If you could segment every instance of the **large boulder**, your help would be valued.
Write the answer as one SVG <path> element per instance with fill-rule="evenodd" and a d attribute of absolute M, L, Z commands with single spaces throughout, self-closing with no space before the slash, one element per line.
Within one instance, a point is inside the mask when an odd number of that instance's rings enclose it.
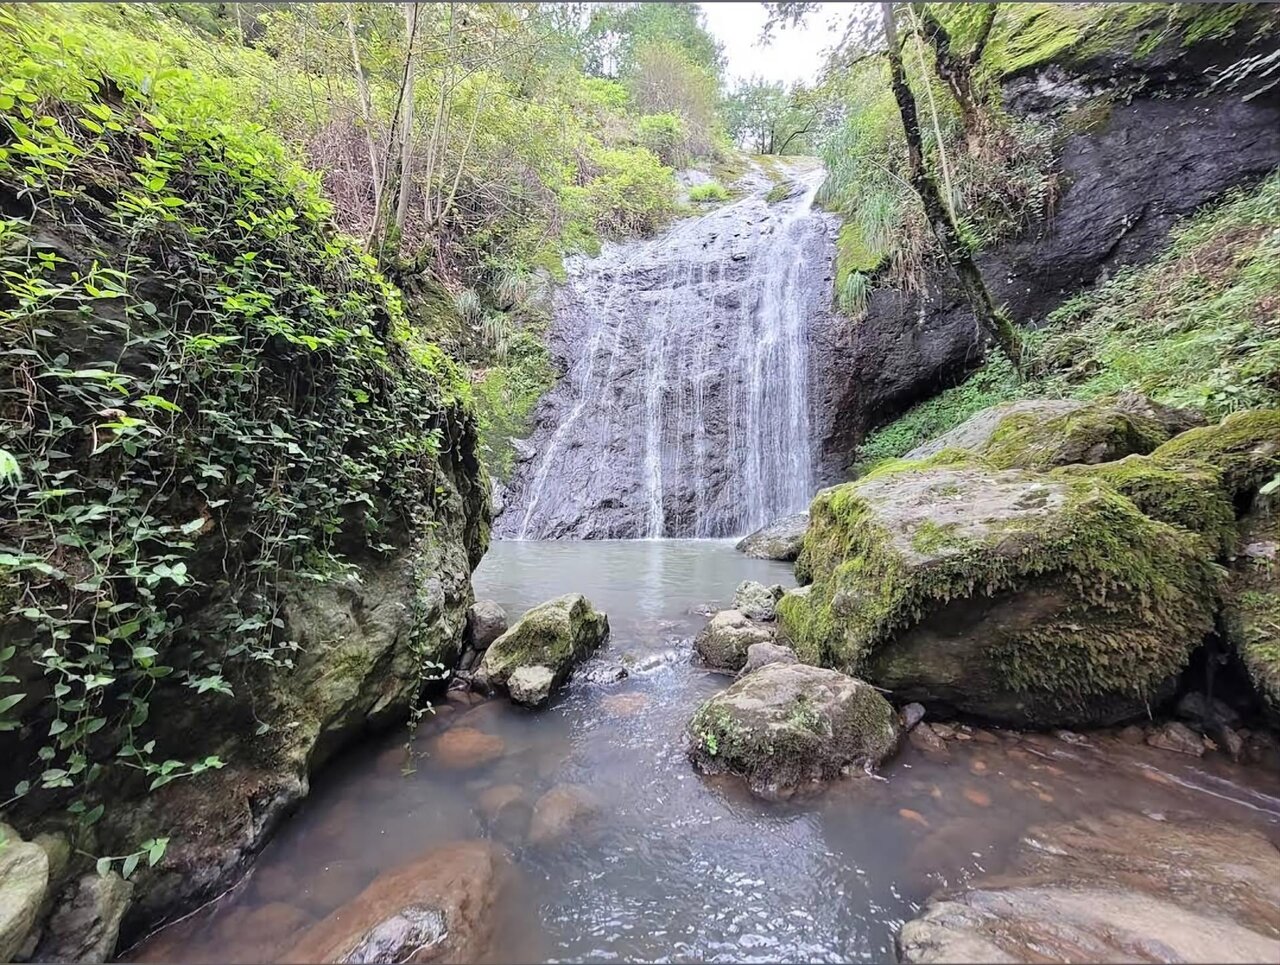
<path fill-rule="evenodd" d="M 27 943 L 37 923 L 49 884 L 49 861 L 45 850 L 35 843 L 25 841 L 9 826 L 0 823 L 0 962 L 14 961 Z"/>
<path fill-rule="evenodd" d="M 752 645 L 772 642 L 775 637 L 775 628 L 752 620 L 737 609 L 716 612 L 694 639 L 695 649 L 705 664 L 714 669 L 737 671 L 743 667 L 747 659 L 748 650 Z"/>
<path fill-rule="evenodd" d="M 478 961 L 486 955 L 496 919 L 495 911 L 509 875 L 509 854 L 499 845 L 478 839 L 442 847 L 375 879 L 364 891 L 305 932 L 291 949 L 279 959 L 284 962 L 372 963 L 379 962 Z"/>
<path fill-rule="evenodd" d="M 522 669 L 526 671 L 517 680 L 518 686 L 510 692 L 513 699 L 534 707 L 543 704 L 553 689 L 561 685 L 575 666 L 597 649 L 609 636 L 608 616 L 594 609 L 582 594 L 568 594 L 543 603 L 527 611 L 513 626 L 494 641 L 485 652 L 476 675 L 481 685 L 508 688 L 513 675 Z M 539 667 L 546 670 L 531 676 L 530 669 Z"/>
<path fill-rule="evenodd" d="M 755 643 L 748 648 L 746 661 L 740 673 L 744 675 L 751 673 L 767 665 L 777 663 L 793 664 L 799 662 L 793 650 L 789 647 L 772 643 Z"/>
<path fill-rule="evenodd" d="M 1089 401 L 1067 400 L 1026 400 L 1002 404 L 979 412 L 964 423 L 906 455 L 907 460 L 925 459 L 951 447 L 978 453 L 997 468 L 1048 469 L 1059 465 L 1105 463 L 1134 453 L 1147 454 L 1178 433 L 1204 423 L 1195 413 L 1162 406 L 1138 394 L 1126 393 L 1117 396 Z"/>
<path fill-rule="evenodd" d="M 788 593 L 777 607 L 784 635 L 804 661 L 859 674 L 903 701 L 915 700 L 945 712 L 958 711 L 1013 725 L 1089 725 L 1135 716 L 1160 697 L 1213 624 L 1218 576 L 1198 537 L 1182 529 L 1147 518 L 1124 497 L 1097 480 L 961 464 L 933 465 L 928 462 L 895 464 L 864 479 L 824 491 L 812 503 L 810 529 L 800 561 L 815 581 L 807 594 Z"/>
<path fill-rule="evenodd" d="M 932 897 L 918 917 L 903 926 L 897 940 L 900 961 L 914 963 L 951 962 L 1197 961 L 1280 962 L 1280 854 L 1262 834 L 1245 829 L 1180 824 L 1131 813 L 1116 813 L 1075 823 L 1033 828 L 1023 837 L 1012 871 L 976 880 Z"/>
<path fill-rule="evenodd" d="M 1230 573 L 1223 616 L 1227 637 L 1239 657 L 1272 720 L 1280 724 L 1280 520 L 1269 512 L 1248 518 L 1242 529 L 1240 543 Z"/>
<path fill-rule="evenodd" d="M 738 679 L 732 686 L 705 702 L 688 724 L 690 761 L 704 773 L 730 772 L 745 778 L 753 792 L 763 797 L 785 797 L 804 785 L 834 778 L 849 769 L 876 766 L 896 750 L 901 735 L 897 714 L 872 685 L 835 671 L 800 664 L 772 663 Z"/>
<path fill-rule="evenodd" d="M 789 562 L 794 561 L 801 551 L 805 531 L 808 524 L 808 512 L 783 517 L 768 524 L 740 540 L 736 545 L 736 549 L 749 557 Z"/>

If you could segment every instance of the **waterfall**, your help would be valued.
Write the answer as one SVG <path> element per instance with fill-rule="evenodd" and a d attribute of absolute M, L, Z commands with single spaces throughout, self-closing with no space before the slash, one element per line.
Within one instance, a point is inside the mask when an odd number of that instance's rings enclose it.
<path fill-rule="evenodd" d="M 506 510 L 494 527 L 505 538 L 603 538 L 714 537 L 740 534 L 806 506 L 815 488 L 809 383 L 811 322 L 829 311 L 832 220 L 811 207 L 824 172 L 819 169 L 792 170 L 793 196 L 770 204 L 765 197 L 774 184 L 757 171 L 745 196 L 646 241 L 607 245 L 597 258 L 574 258 L 566 265 L 569 277 L 558 293 L 551 342 L 565 375 L 540 405 L 528 449 L 532 454 L 511 479 Z"/>

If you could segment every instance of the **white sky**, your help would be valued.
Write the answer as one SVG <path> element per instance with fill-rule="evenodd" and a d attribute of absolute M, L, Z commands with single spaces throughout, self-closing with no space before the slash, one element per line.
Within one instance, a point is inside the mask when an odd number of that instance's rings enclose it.
<path fill-rule="evenodd" d="M 708 29 L 722 43 L 727 63 L 726 76 L 730 89 L 740 80 L 759 75 L 770 81 L 782 81 L 788 85 L 798 80 L 809 82 L 815 81 L 824 61 L 824 50 L 839 40 L 851 9 L 850 4 L 827 2 L 820 5 L 821 9 L 810 15 L 799 29 L 776 29 L 770 44 L 761 46 L 758 41 L 768 15 L 760 2 L 704 2 L 699 4 L 703 11 Z"/>

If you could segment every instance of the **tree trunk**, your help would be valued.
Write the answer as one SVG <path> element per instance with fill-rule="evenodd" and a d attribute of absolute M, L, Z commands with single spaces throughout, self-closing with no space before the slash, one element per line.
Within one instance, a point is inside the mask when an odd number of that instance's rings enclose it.
<path fill-rule="evenodd" d="M 981 144 L 986 121 L 980 108 L 974 86 L 973 71 L 981 57 L 991 33 L 998 7 L 996 2 L 981 4 L 981 19 L 973 47 L 967 54 L 959 55 L 954 51 L 950 34 L 924 3 L 913 3 L 912 8 L 923 27 L 923 34 L 934 50 L 936 71 L 951 92 L 960 109 L 970 151 L 976 153 Z"/>
<path fill-rule="evenodd" d="M 979 326 L 995 340 L 1015 367 L 1020 366 L 1021 356 L 1019 336 L 1010 320 L 996 308 L 979 269 L 962 239 L 933 179 L 926 169 L 916 105 L 905 74 L 894 18 L 894 3 L 882 1 L 881 8 L 891 74 L 891 86 L 901 117 L 908 150 L 908 172 L 911 185 L 920 198 L 927 218 L 947 261 L 955 272 L 962 290 L 974 313 Z"/>
<path fill-rule="evenodd" d="M 381 210 L 381 190 L 382 178 L 378 161 L 378 154 L 373 131 L 372 107 L 368 85 L 362 69 L 357 33 L 355 25 L 353 5 L 349 2 L 346 6 L 346 21 L 351 49 L 353 69 L 361 110 L 361 119 L 365 132 L 374 199 L 374 213 L 365 249 L 370 247 L 378 229 L 379 214 Z"/>
<path fill-rule="evenodd" d="M 404 89 L 404 95 L 402 101 L 400 166 L 398 184 L 398 196 L 395 217 L 397 236 L 402 235 L 406 221 L 412 184 L 411 177 L 414 119 L 414 66 L 413 61 L 418 13 L 417 2 L 404 3 L 404 14 L 407 42 Z"/>

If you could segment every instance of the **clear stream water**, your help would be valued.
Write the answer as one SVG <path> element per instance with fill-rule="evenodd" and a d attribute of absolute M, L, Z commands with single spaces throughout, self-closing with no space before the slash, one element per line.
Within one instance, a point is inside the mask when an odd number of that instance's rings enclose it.
<path fill-rule="evenodd" d="M 475 575 L 477 596 L 496 599 L 512 616 L 556 594 L 581 591 L 610 616 L 612 639 L 587 666 L 626 663 L 630 677 L 606 686 L 579 676 L 549 709 L 531 714 L 500 700 L 448 710 L 420 731 L 413 773 L 403 774 L 403 732 L 356 749 L 327 770 L 299 812 L 264 850 L 250 875 L 230 894 L 125 955 L 142 961 L 249 962 L 270 961 L 292 945 L 301 927 L 332 913 L 382 872 L 442 844 L 500 833 L 512 848 L 520 879 L 501 904 L 490 961 L 589 960 L 835 961 L 892 959 L 894 932 L 935 888 L 1000 865 L 1019 835 L 1031 824 L 1077 817 L 1113 807 L 1224 820 L 1280 834 L 1280 781 L 1213 755 L 1197 760 L 1096 735 L 1082 742 L 996 731 L 952 746 L 950 762 L 932 762 L 908 747 L 877 778 L 851 777 L 815 797 L 784 803 L 759 802 L 732 779 L 706 780 L 686 761 L 683 728 L 696 706 L 728 681 L 693 665 L 691 641 L 709 609 L 724 606 L 740 579 L 790 583 L 789 566 L 744 558 L 726 541 L 497 542 Z M 518 783 L 534 797 L 558 783 L 585 785 L 602 802 L 598 816 L 558 846 L 523 845 L 520 832 L 488 830 L 475 803 L 486 786 Z M 493 763 L 461 773 L 434 765 L 429 748 L 443 728 L 466 725 L 503 738 L 506 753 Z"/>

